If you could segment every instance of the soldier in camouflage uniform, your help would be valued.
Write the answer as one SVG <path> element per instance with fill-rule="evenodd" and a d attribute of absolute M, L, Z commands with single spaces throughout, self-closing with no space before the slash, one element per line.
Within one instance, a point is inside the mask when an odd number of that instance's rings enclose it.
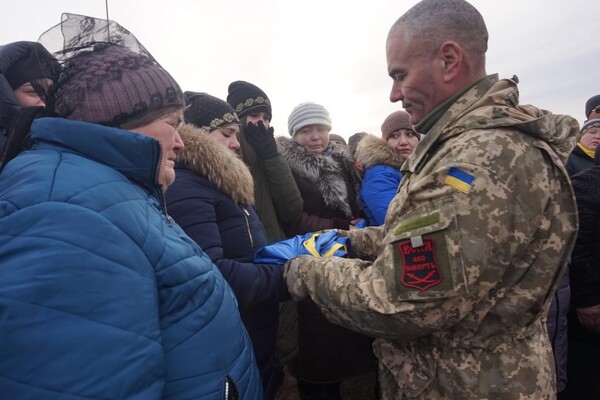
<path fill-rule="evenodd" d="M 402 168 L 404 178 L 389 208 L 384 226 L 349 231 L 351 246 L 358 259 L 297 257 L 286 264 L 286 279 L 294 299 L 310 296 L 332 322 L 377 338 L 373 348 L 379 360 L 382 395 L 383 399 L 551 399 L 555 392 L 553 355 L 544 321 L 551 300 L 574 243 L 577 227 L 577 213 L 572 189 L 563 163 L 575 144 L 578 127 L 576 120 L 519 104 L 516 80 L 498 80 L 497 74 L 486 76 L 484 56 L 487 45 L 487 30 L 479 12 L 463 0 L 424 0 L 411 9 L 392 27 L 387 42 L 388 70 L 394 81 L 390 100 L 402 101 L 418 131 L 427 134 Z"/>

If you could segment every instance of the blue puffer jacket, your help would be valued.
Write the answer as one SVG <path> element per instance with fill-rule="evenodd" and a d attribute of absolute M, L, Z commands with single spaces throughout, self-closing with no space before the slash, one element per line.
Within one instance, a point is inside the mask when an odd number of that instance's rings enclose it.
<path fill-rule="evenodd" d="M 201 130 L 187 124 L 179 129 L 186 150 L 179 154 L 175 181 L 166 194 L 168 212 L 188 235 L 198 243 L 219 269 L 232 288 L 238 301 L 240 313 L 251 338 L 261 375 L 266 399 L 274 398 L 278 384 L 275 380 L 272 358 L 278 328 L 279 302 L 290 298 L 283 276 L 283 266 L 267 264 L 253 264 L 254 251 L 266 244 L 265 231 L 252 206 L 254 202 L 254 186 L 250 172 L 244 163 Z"/>
<path fill-rule="evenodd" d="M 33 150 L 23 153 L 7 165 L 0 178 L 0 392 L 3 399 L 222 399 L 226 376 L 234 381 L 243 399 L 262 399 L 262 391 L 249 338 L 241 322 L 234 296 L 219 272 L 202 251 L 166 214 L 162 192 L 156 183 L 161 151 L 159 143 L 152 138 L 109 127 L 54 118 L 41 118 L 32 124 Z"/>
<path fill-rule="evenodd" d="M 397 192 L 402 176 L 400 169 L 404 161 L 404 159 L 381 139 L 371 135 L 367 135 L 361 139 L 357 146 L 356 155 L 357 162 L 362 166 L 364 173 L 363 180 L 359 194 L 360 201 L 370 226 L 381 225 L 385 222 L 385 218 L 389 204 Z"/>

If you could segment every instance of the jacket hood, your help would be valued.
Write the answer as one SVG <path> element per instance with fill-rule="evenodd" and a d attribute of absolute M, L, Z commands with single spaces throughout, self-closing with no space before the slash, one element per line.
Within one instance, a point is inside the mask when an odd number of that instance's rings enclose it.
<path fill-rule="evenodd" d="M 113 168 L 129 178 L 149 187 L 154 187 L 158 185 L 158 167 L 161 155 L 161 148 L 158 141 L 150 137 L 116 128 L 80 121 L 46 117 L 34 120 L 31 126 L 31 136 L 35 147 L 58 146 L 68 149 L 90 159 Z"/>
<path fill-rule="evenodd" d="M 517 84 L 513 79 L 498 80 L 498 75 L 491 75 L 484 78 L 459 98 L 431 129 L 417 147 L 414 156 L 410 158 L 411 169 L 418 164 L 436 142 L 446 140 L 465 131 L 475 129 L 483 129 L 506 128 L 518 130 L 524 134 L 544 142 L 557 156 L 564 164 L 576 143 L 579 130 L 579 125 L 574 118 L 564 115 L 555 115 L 548 111 L 537 108 L 531 105 L 518 105 L 519 95 Z"/>
<path fill-rule="evenodd" d="M 358 213 L 359 207 L 357 194 L 360 188 L 360 182 L 359 171 L 355 166 L 347 146 L 334 147 L 330 153 L 314 153 L 308 152 L 301 146 L 291 139 L 277 136 L 276 141 L 280 152 L 287 161 L 292 171 L 296 174 L 312 182 L 318 189 L 326 205 L 331 208 L 340 210 L 349 218 Z"/>
<path fill-rule="evenodd" d="M 198 128 L 190 124 L 183 124 L 179 129 L 179 133 L 185 146 L 184 150 L 177 157 L 178 164 L 183 167 L 205 177 L 222 192 L 240 205 L 254 205 L 254 185 L 250 171 L 240 158 L 212 139 L 208 134 L 207 130 Z"/>
<path fill-rule="evenodd" d="M 385 165 L 400 170 L 405 159 L 393 149 L 381 138 L 371 135 L 367 135 L 359 141 L 356 152 L 356 161 L 364 168 L 370 168 L 376 165 Z"/>

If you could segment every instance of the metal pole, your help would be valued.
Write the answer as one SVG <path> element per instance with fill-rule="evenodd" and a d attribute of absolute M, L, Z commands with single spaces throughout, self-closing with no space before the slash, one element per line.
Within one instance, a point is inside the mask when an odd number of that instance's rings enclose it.
<path fill-rule="evenodd" d="M 107 33 L 107 42 L 110 42 L 110 28 L 109 11 L 108 0 L 105 0 L 106 15 Z"/>

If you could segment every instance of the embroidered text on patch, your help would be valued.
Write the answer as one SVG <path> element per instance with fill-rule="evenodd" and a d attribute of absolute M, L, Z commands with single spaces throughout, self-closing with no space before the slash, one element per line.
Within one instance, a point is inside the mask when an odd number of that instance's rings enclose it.
<path fill-rule="evenodd" d="M 466 194 L 470 192 L 471 187 L 475 178 L 474 176 L 460 169 L 455 167 L 451 167 L 448 171 L 447 175 L 444 182 L 445 184 L 454 188 Z"/>
<path fill-rule="evenodd" d="M 421 291 L 424 291 L 442 282 L 443 277 L 436 256 L 434 239 L 424 239 L 422 246 L 416 247 L 412 247 L 410 239 L 396 244 L 397 249 L 402 257 L 403 261 L 403 268 L 400 280 L 403 285 L 407 287 L 415 288 Z"/>

